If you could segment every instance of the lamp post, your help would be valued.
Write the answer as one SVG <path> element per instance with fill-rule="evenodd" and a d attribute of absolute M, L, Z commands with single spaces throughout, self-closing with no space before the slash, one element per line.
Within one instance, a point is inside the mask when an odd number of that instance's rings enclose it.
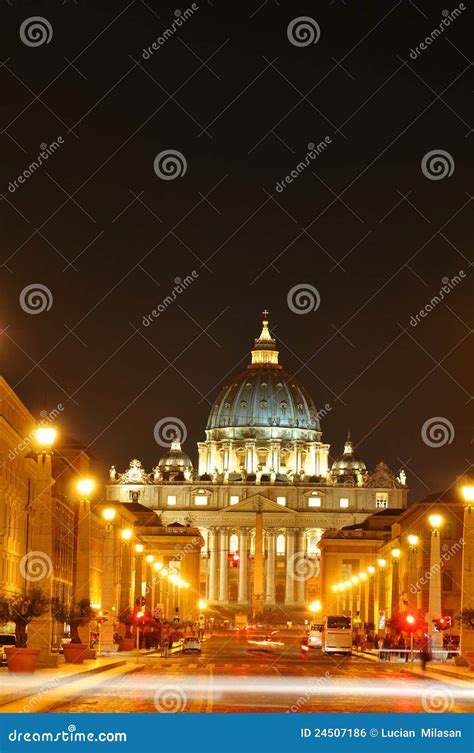
<path fill-rule="evenodd" d="M 367 576 L 367 572 L 360 572 L 359 575 L 360 586 L 359 587 L 360 592 L 359 599 L 359 609 L 362 626 L 363 628 L 366 621 L 367 621 L 366 608 L 367 601 L 366 600 Z"/>
<path fill-rule="evenodd" d="M 414 606 L 418 609 L 420 605 L 418 603 L 418 594 L 419 590 L 417 586 L 417 549 L 419 541 L 419 537 L 414 534 L 409 534 L 407 538 L 409 546 L 408 551 L 408 562 L 407 566 L 408 574 L 408 592 L 413 595 Z"/>
<path fill-rule="evenodd" d="M 145 578 L 146 582 L 145 603 L 149 615 L 152 611 L 153 607 L 153 589 L 152 582 L 153 584 L 152 568 L 154 560 L 155 559 L 153 554 L 148 554 L 145 556 L 146 568 Z"/>
<path fill-rule="evenodd" d="M 440 531 L 443 521 L 442 515 L 437 514 L 433 514 L 429 516 L 429 523 L 432 530 L 431 534 L 430 557 L 430 572 L 431 576 L 429 585 L 428 627 L 432 650 L 439 651 L 442 647 L 442 637 L 441 633 L 435 630 L 433 620 L 441 618 L 441 562 Z"/>
<path fill-rule="evenodd" d="M 56 430 L 52 427 L 37 427 L 35 434 L 35 438 L 37 446 L 37 477 L 34 497 L 31 504 L 31 510 L 34 516 L 34 525 L 32 529 L 30 543 L 28 526 L 30 511 L 28 506 L 26 551 L 25 554 L 25 590 L 28 591 L 28 587 L 31 582 L 42 589 L 48 599 L 53 597 L 53 529 L 52 468 L 52 450 L 57 434 Z M 49 608 L 46 613 L 32 620 L 28 633 L 28 648 L 40 648 L 39 665 L 51 667 L 57 665 L 58 655 L 51 652 L 54 626 L 53 617 Z M 33 566 L 39 562 L 42 567 L 43 576 L 39 582 L 33 571 Z"/>
<path fill-rule="evenodd" d="M 156 560 L 153 564 L 154 575 L 153 580 L 153 599 L 152 603 L 153 607 L 153 614 L 154 616 L 158 605 L 161 604 L 160 597 L 160 586 L 161 582 L 160 577 L 160 573 L 163 568 L 163 563 Z M 159 616 L 160 618 L 163 616 L 160 612 Z"/>
<path fill-rule="evenodd" d="M 312 615 L 313 620 L 314 620 L 316 615 L 320 613 L 322 608 L 321 602 L 318 600 L 316 600 L 309 604 L 308 608 Z"/>
<path fill-rule="evenodd" d="M 384 558 L 380 558 L 377 563 L 379 568 L 379 585 L 378 604 L 379 618 L 377 628 L 379 631 L 382 627 L 385 631 L 386 619 L 386 604 L 385 581 L 385 571 L 386 561 Z"/>
<path fill-rule="evenodd" d="M 399 610 L 399 596 L 400 592 L 399 571 L 399 567 L 401 551 L 398 547 L 391 550 L 392 566 L 391 591 L 391 619 L 393 620 L 396 614 Z"/>
<path fill-rule="evenodd" d="M 375 610 L 375 567 L 371 565 L 367 567 L 368 574 L 369 574 L 368 597 L 368 622 L 372 623 L 374 627 L 374 631 L 377 631 L 378 627 L 376 623 Z"/>
<path fill-rule="evenodd" d="M 132 529 L 121 529 L 122 548 L 121 546 L 121 563 L 119 613 L 121 615 L 125 614 L 130 605 L 131 583 L 131 541 L 133 534 Z"/>
<path fill-rule="evenodd" d="M 135 566 L 134 599 L 136 606 L 142 606 L 141 602 L 142 592 L 142 581 L 143 553 L 144 545 L 138 542 L 135 546 Z"/>
<path fill-rule="evenodd" d="M 359 580 L 358 576 L 351 576 L 352 586 L 352 597 L 351 616 L 353 621 L 356 622 L 359 613 L 358 602 Z"/>
<path fill-rule="evenodd" d="M 471 481 L 462 487 L 462 497 L 464 501 L 463 530 L 462 571 L 461 600 L 461 612 L 468 607 L 468 603 L 472 609 L 472 597 L 474 593 L 474 485 Z M 463 619 L 460 626 L 460 649 L 462 654 L 474 652 L 474 627 L 471 622 L 469 626 Z"/>

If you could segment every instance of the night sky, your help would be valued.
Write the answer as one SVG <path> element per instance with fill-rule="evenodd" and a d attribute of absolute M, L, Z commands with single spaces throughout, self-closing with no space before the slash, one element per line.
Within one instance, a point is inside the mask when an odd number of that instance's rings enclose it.
<path fill-rule="evenodd" d="M 163 417 L 177 417 L 187 428 L 185 448 L 195 461 L 212 400 L 231 372 L 243 369 L 266 307 L 284 367 L 308 388 L 318 407 L 331 406 L 321 426 L 333 458 L 340 453 L 349 426 L 359 455 L 372 470 L 382 458 L 396 471 L 405 466 L 413 499 L 448 487 L 471 463 L 472 321 L 471 249 L 472 137 L 470 123 L 473 83 L 469 68 L 472 11 L 465 10 L 423 50 L 410 54 L 457 5 L 429 0 L 373 2 L 199 2 L 183 22 L 187 5 L 138 1 L 33 3 L 2 0 L 0 7 L 1 286 L 0 306 L 2 374 L 36 415 L 64 404 L 59 429 L 86 444 L 101 472 L 114 463 L 120 471 L 137 456 L 149 471 L 164 451 L 154 440 L 154 425 Z M 154 170 L 156 156 L 169 149 L 180 153 L 180 174 L 166 180 Z M 327 146 L 283 191 L 275 188 L 308 155 L 308 146 L 325 140 Z M 147 327 L 142 321 L 194 270 L 193 282 Z M 26 18 L 46 18 L 44 44 L 28 44 Z M 53 141 L 60 145 L 22 184 L 14 182 Z M 41 286 L 47 309 L 30 314 L 29 285 Z M 308 17 L 313 39 L 289 37 L 298 17 Z M 145 60 L 143 54 L 178 17 L 182 24 Z M 453 277 L 445 297 L 421 318 L 413 319 Z M 309 297 L 295 310 L 295 285 L 309 289 Z"/>

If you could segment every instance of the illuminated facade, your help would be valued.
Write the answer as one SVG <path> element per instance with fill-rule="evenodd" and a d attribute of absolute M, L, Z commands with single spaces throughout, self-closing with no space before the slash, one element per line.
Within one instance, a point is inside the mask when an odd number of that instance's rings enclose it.
<path fill-rule="evenodd" d="M 163 525 L 177 523 L 198 527 L 204 540 L 201 555 L 201 595 L 224 610 L 244 611 L 252 604 L 256 510 L 262 512 L 264 521 L 265 605 L 271 607 L 279 605 L 290 615 L 321 594 L 319 571 L 319 541 L 324 531 L 360 522 L 378 509 L 404 509 L 407 501 L 406 477 L 403 471 L 397 477 L 381 462 L 371 474 L 363 462 L 355 458 L 352 441 L 348 435 L 342 455 L 333 463 L 329 463 L 329 445 L 324 443 L 317 409 L 309 393 L 279 364 L 279 354 L 265 317 L 260 335 L 255 341 L 250 363 L 244 371 L 230 378 L 211 408 L 204 441 L 198 443 L 198 465 L 196 469 L 177 439 L 149 474 L 136 459 L 123 474 L 112 467 L 106 493 L 107 502 L 139 503 L 156 512 Z"/>

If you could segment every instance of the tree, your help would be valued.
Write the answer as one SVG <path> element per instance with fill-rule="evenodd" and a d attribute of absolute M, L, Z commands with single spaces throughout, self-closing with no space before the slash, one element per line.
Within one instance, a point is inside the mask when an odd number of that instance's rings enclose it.
<path fill-rule="evenodd" d="M 464 627 L 469 630 L 474 630 L 474 608 L 464 608 L 456 617 L 458 623 Z"/>
<path fill-rule="evenodd" d="M 90 602 L 89 598 L 84 598 L 77 603 L 65 604 L 61 603 L 57 600 L 53 603 L 52 612 L 54 618 L 61 623 L 66 623 L 70 626 L 71 634 L 71 643 L 78 644 L 82 643 L 81 639 L 79 635 L 78 628 L 88 623 L 94 618 L 95 614 Z"/>
<path fill-rule="evenodd" d="M 26 594 L 20 594 L 10 597 L 0 596 L 0 622 L 13 622 L 15 625 L 16 648 L 27 648 L 27 627 L 34 617 L 40 617 L 48 611 L 50 604 L 50 600 L 42 590 L 38 588 L 33 588 Z"/>

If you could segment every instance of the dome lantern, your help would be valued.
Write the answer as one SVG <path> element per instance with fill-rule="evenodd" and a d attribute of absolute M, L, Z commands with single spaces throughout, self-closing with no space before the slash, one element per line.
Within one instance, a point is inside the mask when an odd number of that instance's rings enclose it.
<path fill-rule="evenodd" d="M 278 367 L 278 352 L 276 349 L 276 341 L 271 335 L 268 326 L 269 322 L 267 318 L 269 312 L 264 309 L 263 314 L 264 318 L 262 322 L 262 330 L 260 336 L 254 340 L 254 347 L 252 350 L 252 357 L 251 366 L 272 365 Z"/>

